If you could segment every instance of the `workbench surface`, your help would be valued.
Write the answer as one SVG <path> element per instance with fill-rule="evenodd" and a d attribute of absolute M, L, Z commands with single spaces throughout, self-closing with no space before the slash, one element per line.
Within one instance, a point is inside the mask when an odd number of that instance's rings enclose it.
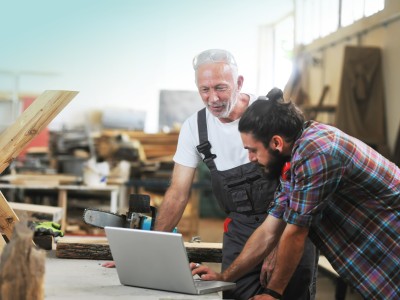
<path fill-rule="evenodd" d="M 194 299 L 210 299 L 220 300 L 221 296 L 217 293 L 213 293 L 205 295 L 190 295 L 147 289 L 138 288 L 121 285 L 115 268 L 105 268 L 100 265 L 105 261 L 97 260 L 73 259 L 67 259 L 57 258 L 54 250 L 47 251 L 45 278 L 45 299 L 83 299 L 87 300 L 94 299 L 98 300 L 103 299 L 123 299 L 152 300 L 181 299 L 189 300 Z"/>

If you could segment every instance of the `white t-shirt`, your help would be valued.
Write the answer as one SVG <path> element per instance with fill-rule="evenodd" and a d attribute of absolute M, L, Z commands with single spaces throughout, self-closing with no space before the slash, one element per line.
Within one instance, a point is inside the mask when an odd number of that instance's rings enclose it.
<path fill-rule="evenodd" d="M 216 154 L 215 163 L 218 170 L 222 171 L 245 164 L 249 162 L 248 151 L 244 149 L 238 128 L 239 119 L 229 123 L 223 123 L 206 110 L 206 116 L 208 139 L 212 146 L 211 153 Z M 178 141 L 177 150 L 173 158 L 174 162 L 189 167 L 196 168 L 199 162 L 203 159 L 203 155 L 200 155 L 196 147 L 199 145 L 199 138 L 197 122 L 197 112 L 186 119 L 181 128 Z M 257 98 L 256 96 L 249 94 L 247 95 L 251 98 L 249 104 L 253 103 Z"/>

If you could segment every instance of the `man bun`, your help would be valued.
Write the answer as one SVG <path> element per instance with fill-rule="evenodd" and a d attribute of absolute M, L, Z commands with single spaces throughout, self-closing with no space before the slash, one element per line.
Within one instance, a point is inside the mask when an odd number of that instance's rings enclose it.
<path fill-rule="evenodd" d="M 269 100 L 276 101 L 282 100 L 283 102 L 283 93 L 281 89 L 275 87 L 269 91 L 267 95 L 267 97 Z"/>

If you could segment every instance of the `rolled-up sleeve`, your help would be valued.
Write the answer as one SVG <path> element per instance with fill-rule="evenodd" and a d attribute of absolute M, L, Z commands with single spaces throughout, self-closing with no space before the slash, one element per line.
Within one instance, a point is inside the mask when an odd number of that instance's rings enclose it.
<path fill-rule="evenodd" d="M 289 201 L 290 186 L 290 182 L 288 181 L 284 181 L 281 179 L 280 183 L 275 193 L 274 199 L 275 199 L 270 208 L 268 212 L 271 215 L 277 218 L 278 218 L 282 219 L 287 208 Z"/>
<path fill-rule="evenodd" d="M 320 214 L 323 209 L 331 199 L 330 195 L 335 191 L 341 179 L 342 175 L 343 167 L 341 162 L 334 159 L 328 155 L 314 155 L 306 160 L 301 161 L 295 164 L 292 170 L 293 173 L 290 184 L 285 189 L 285 195 L 278 198 L 285 198 L 286 206 L 282 217 L 285 222 L 303 227 L 310 227 L 315 217 Z M 280 209 L 278 213 L 282 213 Z"/>

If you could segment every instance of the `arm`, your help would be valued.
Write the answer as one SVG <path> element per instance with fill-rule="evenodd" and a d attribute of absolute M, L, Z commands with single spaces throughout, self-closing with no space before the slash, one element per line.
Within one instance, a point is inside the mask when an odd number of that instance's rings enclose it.
<path fill-rule="evenodd" d="M 222 279 L 225 281 L 235 281 L 250 270 L 264 259 L 274 249 L 278 242 L 281 234 L 287 224 L 282 220 L 269 215 L 263 223 L 250 237 L 241 253 L 230 266 L 229 268 L 222 273 Z"/>
<path fill-rule="evenodd" d="M 214 272 L 206 266 L 201 266 L 192 270 L 192 274 L 201 274 L 201 278 L 205 280 L 212 280 L 235 281 L 249 271 L 256 265 L 259 263 L 274 249 L 278 242 L 281 234 L 287 224 L 282 220 L 269 215 L 265 221 L 259 226 L 247 241 L 244 248 L 241 253 L 230 266 L 230 267 L 221 274 Z"/>
<path fill-rule="evenodd" d="M 281 237 L 279 244 L 277 256 L 277 260 L 274 271 L 272 274 L 272 278 L 268 284 L 268 288 L 274 290 L 282 295 L 290 279 L 298 266 L 304 250 L 304 245 L 308 235 L 309 227 L 302 227 L 291 224 L 288 223 Z"/>
<path fill-rule="evenodd" d="M 260 282 L 263 287 L 267 287 L 269 281 L 273 272 L 276 263 L 277 249 L 279 245 L 279 243 L 264 260 L 264 262 L 261 269 L 260 276 Z"/>
<path fill-rule="evenodd" d="M 155 230 L 162 231 L 172 231 L 179 221 L 189 200 L 190 191 L 196 169 L 188 167 L 175 163 L 170 186 L 166 192 L 160 208 L 158 212 L 155 224 Z"/>

